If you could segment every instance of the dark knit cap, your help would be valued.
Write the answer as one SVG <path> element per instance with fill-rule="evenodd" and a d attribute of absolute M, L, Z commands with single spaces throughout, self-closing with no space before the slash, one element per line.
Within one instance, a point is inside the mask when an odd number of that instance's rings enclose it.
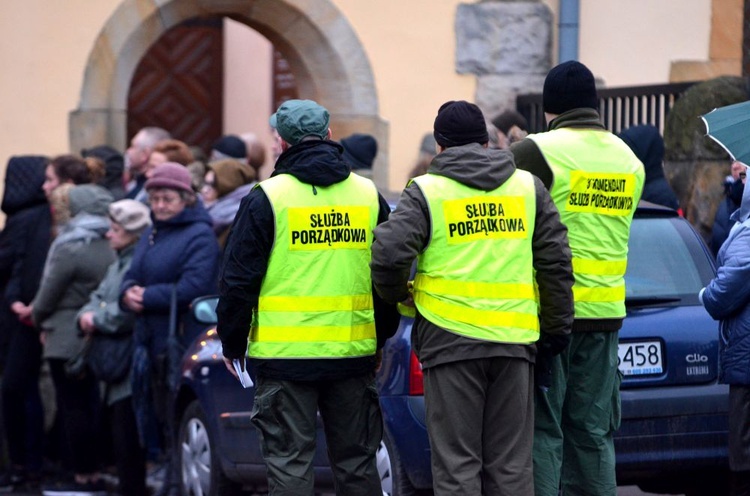
<path fill-rule="evenodd" d="M 599 105 L 594 76 L 586 66 L 577 61 L 568 61 L 560 64 L 550 70 L 545 80 L 543 90 L 543 108 L 544 112 L 558 115 L 570 110 L 578 108 L 592 108 L 598 110 Z"/>
<path fill-rule="evenodd" d="M 247 155 L 246 144 L 242 139 L 234 135 L 224 135 L 213 144 L 212 149 L 217 151 L 230 158 L 241 159 L 246 159 Z"/>
<path fill-rule="evenodd" d="M 510 130 L 514 125 L 524 131 L 528 131 L 528 123 L 524 116 L 514 110 L 506 110 L 497 116 L 492 120 L 492 124 L 500 131 L 507 135 Z"/>
<path fill-rule="evenodd" d="M 378 146 L 376 140 L 370 135 L 357 133 L 344 138 L 340 142 L 343 147 L 343 157 L 346 163 L 350 165 L 352 169 L 370 169 L 377 154 Z"/>
<path fill-rule="evenodd" d="M 145 183 L 144 188 L 147 190 L 155 188 L 164 188 L 182 191 L 192 192 L 192 176 L 186 167 L 180 164 L 172 162 L 166 162 L 155 167 L 151 176 Z"/>
<path fill-rule="evenodd" d="M 444 148 L 459 146 L 471 143 L 486 144 L 489 140 L 485 119 L 481 110 L 474 104 L 464 101 L 448 101 L 440 107 L 434 122 L 434 136 L 437 143 Z"/>

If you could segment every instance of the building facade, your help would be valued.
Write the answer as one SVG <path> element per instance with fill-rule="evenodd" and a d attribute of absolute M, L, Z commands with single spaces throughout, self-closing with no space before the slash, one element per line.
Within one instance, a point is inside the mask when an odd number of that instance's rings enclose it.
<path fill-rule="evenodd" d="M 559 11 L 564 0 L 527 1 L 381 0 L 137 0 L 6 0 L 2 4 L 0 58 L 5 70 L 0 82 L 0 105 L 4 131 L 0 136 L 0 169 L 11 155 L 77 152 L 84 147 L 107 144 L 124 151 L 130 137 L 127 130 L 129 89 L 137 68 L 148 51 L 167 31 L 192 19 L 216 16 L 225 18 L 223 96 L 223 133 L 256 133 L 271 147 L 267 118 L 272 110 L 271 81 L 272 49 L 282 52 L 293 74 L 299 97 L 317 100 L 331 110 L 334 139 L 356 132 L 373 133 L 381 147 L 372 175 L 381 188 L 398 192 L 405 184 L 423 134 L 430 131 L 438 107 L 447 100 L 463 99 L 478 102 L 488 116 L 512 104 L 517 93 L 540 91 L 545 73 L 557 60 Z M 577 20 L 578 57 L 609 87 L 705 79 L 722 74 L 740 75 L 743 3 L 737 0 L 579 0 Z M 271 161 L 263 172 L 271 173 Z"/>

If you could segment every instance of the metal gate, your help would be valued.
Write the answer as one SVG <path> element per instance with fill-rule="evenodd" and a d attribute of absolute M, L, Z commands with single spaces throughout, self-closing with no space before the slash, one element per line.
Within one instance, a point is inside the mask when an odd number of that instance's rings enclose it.
<path fill-rule="evenodd" d="M 616 134 L 629 127 L 641 124 L 651 124 L 657 127 L 662 134 L 668 113 L 682 94 L 697 82 L 688 82 L 662 85 L 641 86 L 598 89 L 600 115 L 606 128 Z M 518 96 L 516 102 L 517 110 L 527 119 L 530 133 L 546 131 L 546 123 L 542 106 L 542 94 L 527 94 Z"/>

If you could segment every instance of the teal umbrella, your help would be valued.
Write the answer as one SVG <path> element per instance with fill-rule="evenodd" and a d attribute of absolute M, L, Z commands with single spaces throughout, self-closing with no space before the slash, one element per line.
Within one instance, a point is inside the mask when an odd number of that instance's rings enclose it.
<path fill-rule="evenodd" d="M 717 108 L 701 117 L 705 124 L 708 136 L 715 141 L 727 151 L 733 160 L 741 162 L 747 166 L 750 162 L 750 100 L 739 103 Z"/>

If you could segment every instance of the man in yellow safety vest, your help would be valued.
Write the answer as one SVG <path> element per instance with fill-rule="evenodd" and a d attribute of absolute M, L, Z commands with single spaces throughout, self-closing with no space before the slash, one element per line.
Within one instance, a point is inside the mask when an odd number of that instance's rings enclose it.
<path fill-rule="evenodd" d="M 242 370 L 246 353 L 250 360 L 250 369 L 256 388 L 251 422 L 258 428 L 267 467 L 270 494 L 312 495 L 314 491 L 313 468 L 318 410 L 324 423 L 328 452 L 338 494 L 382 496 L 375 457 L 382 435 L 382 420 L 374 377 L 383 344 L 395 331 L 399 317 L 394 305 L 385 305 L 373 292 L 369 267 L 374 227 L 387 218 L 390 209 L 371 181 L 352 173 L 342 154 L 342 146 L 330 140 L 329 112 L 311 100 L 290 100 L 281 105 L 270 121 L 282 140 L 281 149 L 272 177 L 260 183 L 243 200 L 228 238 L 221 272 L 217 331 L 221 339 L 226 366 L 235 376 L 235 364 Z"/>
<path fill-rule="evenodd" d="M 563 493 L 584 496 L 615 496 L 616 490 L 613 433 L 619 425 L 618 331 L 625 316 L 625 275 L 630 227 L 644 184 L 644 167 L 624 141 L 605 129 L 598 114 L 599 103 L 593 75 L 587 67 L 576 61 L 568 61 L 553 68 L 546 77 L 543 92 L 543 105 L 550 132 L 534 134 L 510 147 L 518 167 L 538 176 L 548 189 L 568 230 L 575 281 L 574 289 L 575 317 L 570 347 L 548 363 L 552 386 L 548 390 L 536 390 L 534 457 L 535 492 L 539 496 L 556 496 L 561 486 Z"/>
<path fill-rule="evenodd" d="M 549 195 L 540 180 L 515 168 L 509 151 L 488 148 L 487 125 L 479 107 L 464 101 L 450 101 L 440 107 L 433 128 L 439 149 L 426 174 L 417 177 L 407 185 L 391 218 L 376 229 L 371 268 L 376 289 L 388 302 L 410 301 L 408 281 L 413 260 L 417 258 L 417 270 L 413 285 L 413 302 L 417 308 L 411 343 L 423 367 L 427 429 L 430 442 L 434 494 L 439 495 L 507 495 L 528 496 L 533 494 L 532 458 L 534 362 L 541 333 L 540 347 L 553 354 L 566 345 L 572 319 L 572 270 L 566 230 Z"/>

